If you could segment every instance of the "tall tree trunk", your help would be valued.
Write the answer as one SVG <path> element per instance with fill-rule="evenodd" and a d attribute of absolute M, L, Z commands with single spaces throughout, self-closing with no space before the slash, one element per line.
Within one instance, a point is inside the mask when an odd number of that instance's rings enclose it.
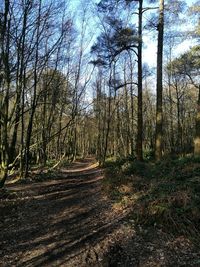
<path fill-rule="evenodd" d="M 200 156 L 200 84 L 199 86 L 198 99 L 197 103 L 197 107 L 196 122 L 196 131 L 194 141 L 194 155 L 196 156 Z"/>
<path fill-rule="evenodd" d="M 32 107 L 31 111 L 28 125 L 27 129 L 26 140 L 25 159 L 25 177 L 28 175 L 30 159 L 30 148 L 32 131 L 33 125 L 33 121 L 36 109 L 37 103 L 37 93 L 38 73 L 38 69 L 39 53 L 40 31 L 41 15 L 42 1 L 40 0 L 39 2 L 38 13 L 36 35 L 35 60 L 33 77 L 34 81 L 33 88 L 33 94 Z"/>
<path fill-rule="evenodd" d="M 162 79 L 163 73 L 162 69 L 163 59 L 163 46 L 164 26 L 164 0 L 160 0 L 159 11 L 158 35 L 157 56 L 157 93 L 156 114 L 156 126 L 155 147 L 155 154 L 156 160 L 160 160 L 162 156 L 162 134 L 163 114 L 162 100 L 163 90 Z"/>
<path fill-rule="evenodd" d="M 9 63 L 10 29 L 10 23 L 9 14 L 10 2 L 9 0 L 5 0 L 4 4 L 5 8 L 3 24 L 3 28 L 0 34 L 1 34 L 1 38 L 2 64 L 3 67 L 2 72 L 4 73 L 4 77 L 5 77 L 2 83 L 4 91 L 0 93 L 0 98 L 1 118 L 0 147 L 1 164 L 0 187 L 0 188 L 3 187 L 8 175 L 9 153 L 8 134 L 9 108 L 9 104 L 10 82 L 10 68 Z"/>
<path fill-rule="evenodd" d="M 23 89 L 23 74 L 26 70 L 25 62 L 24 61 L 25 43 L 26 35 L 27 19 L 27 15 L 29 7 L 29 3 L 27 4 L 26 4 L 24 8 L 25 8 L 23 18 L 23 26 L 18 49 L 18 61 L 17 80 L 17 90 L 16 103 L 15 118 L 15 122 L 10 149 L 10 163 L 12 163 L 15 157 L 16 151 L 15 153 L 16 147 L 17 137 L 18 133 L 18 129 L 20 121 L 21 103 L 21 97 Z"/>
<path fill-rule="evenodd" d="M 139 3 L 139 11 L 138 30 L 139 41 L 138 46 L 138 120 L 137 143 L 137 158 L 138 160 L 142 160 L 143 158 L 143 151 L 142 147 L 143 139 L 143 109 L 142 104 L 143 106 L 142 91 L 142 22 L 143 0 L 140 0 Z"/>
<path fill-rule="evenodd" d="M 24 136 L 25 122 L 24 118 L 25 102 L 25 96 L 26 80 L 26 73 L 24 69 L 23 78 L 23 86 L 22 91 L 21 108 L 22 115 L 21 118 L 21 129 L 20 146 L 20 177 L 23 178 L 24 170 Z"/>
<path fill-rule="evenodd" d="M 111 115 L 111 89 L 109 86 L 109 90 L 108 105 L 107 125 L 105 137 L 104 149 L 103 150 L 102 165 L 104 165 L 106 160 L 107 153 L 108 147 L 108 140 L 110 131 Z"/>

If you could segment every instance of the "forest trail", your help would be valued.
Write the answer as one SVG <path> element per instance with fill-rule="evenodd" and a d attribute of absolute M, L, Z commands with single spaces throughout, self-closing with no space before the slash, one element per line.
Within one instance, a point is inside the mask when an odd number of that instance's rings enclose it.
<path fill-rule="evenodd" d="M 72 164 L 69 168 L 60 170 L 58 177 L 39 182 L 32 182 L 27 184 L 9 185 L 7 187 L 9 193 L 8 196 L 0 199 L 0 222 L 1 226 L 0 237 L 0 267 L 18 266 L 22 267 L 45 266 L 109 266 L 103 260 L 100 255 L 105 252 L 110 233 L 117 229 L 121 221 L 127 213 L 113 213 L 111 204 L 101 190 L 101 181 L 103 177 L 102 171 L 92 159 L 86 159 Z"/>
<path fill-rule="evenodd" d="M 89 158 L 74 163 L 66 168 L 61 168 L 55 177 L 45 175 L 44 181 L 27 181 L 26 183 L 8 184 L 5 191 L 0 192 L 0 267 L 123 267 L 146 267 L 199 266 L 199 251 L 195 249 L 189 241 L 183 237 L 175 237 L 160 230 L 162 229 L 137 227 L 131 217 L 130 208 L 115 209 L 113 203 L 106 195 L 102 189 L 103 172 L 97 165 L 93 159 Z"/>

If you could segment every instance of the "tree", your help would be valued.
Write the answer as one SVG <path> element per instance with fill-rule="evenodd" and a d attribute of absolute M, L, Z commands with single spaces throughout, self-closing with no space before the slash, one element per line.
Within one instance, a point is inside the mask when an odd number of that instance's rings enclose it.
<path fill-rule="evenodd" d="M 188 78 L 191 85 L 198 89 L 197 109 L 196 118 L 196 129 L 194 141 L 194 155 L 199 157 L 200 153 L 200 85 L 199 81 L 200 69 L 200 59 L 199 61 L 200 55 L 200 46 L 198 45 L 193 47 L 190 50 L 179 57 L 172 62 L 172 67 L 175 73 L 181 75 L 186 78 L 187 77 Z"/>
<path fill-rule="evenodd" d="M 100 65 L 105 67 L 109 70 L 108 85 L 109 90 L 108 91 L 108 111 L 107 124 L 105 138 L 104 151 L 102 157 L 102 163 L 106 162 L 105 161 L 108 147 L 108 140 L 110 129 L 111 119 L 112 115 L 111 108 L 111 104 L 113 96 L 112 95 L 112 90 L 114 95 L 114 102 L 116 98 L 116 92 L 122 87 L 126 85 L 122 83 L 117 79 L 116 74 L 117 63 L 120 59 L 124 53 L 128 53 L 137 49 L 139 40 L 136 30 L 130 27 L 124 26 L 122 21 L 117 19 L 112 18 L 108 16 L 106 17 L 108 24 L 108 29 L 97 38 L 96 44 L 92 46 L 92 53 L 96 54 L 97 57 L 92 63 L 99 66 Z"/>
<path fill-rule="evenodd" d="M 3 187 L 8 174 L 9 156 L 8 133 L 9 110 L 9 104 L 10 86 L 11 82 L 10 71 L 11 73 L 10 66 L 10 27 L 11 23 L 10 18 L 10 0 L 4 0 L 4 11 L 3 15 L 1 19 L 0 36 L 0 46 L 1 56 L 0 69 L 1 73 L 0 82 L 1 89 L 0 94 L 0 116 L 1 122 L 0 126 L 1 152 L 1 169 L 0 184 L 0 188 Z"/>
<path fill-rule="evenodd" d="M 199 17 L 200 11 L 200 2 L 199 0 L 197 1 L 190 7 L 189 8 L 189 14 L 192 18 L 193 21 L 194 19 L 194 25 L 195 25 L 194 29 L 190 32 L 191 36 L 196 39 L 199 40 L 200 36 L 200 21 Z"/>
<path fill-rule="evenodd" d="M 163 114 L 162 100 L 163 90 L 163 71 L 162 73 L 163 65 L 163 46 L 164 26 L 164 0 L 160 0 L 159 13 L 159 20 L 157 30 L 158 28 L 158 33 L 157 54 L 157 83 L 156 88 L 157 94 L 156 115 L 156 126 L 155 147 L 155 156 L 157 160 L 160 160 L 162 156 L 162 134 Z"/>
<path fill-rule="evenodd" d="M 58 62 L 61 62 L 60 57 L 60 52 L 63 48 L 62 43 L 67 40 L 67 36 L 71 25 L 63 9 L 62 17 L 57 18 L 56 11 L 61 10 L 63 2 L 57 3 L 44 3 L 41 1 L 34 2 L 30 0 L 24 1 L 14 1 L 11 5 L 10 1 L 5 1 L 1 5 L 3 11 L 0 15 L 1 24 L 0 29 L 0 47 L 1 51 L 0 58 L 0 103 L 1 111 L 0 115 L 1 119 L 0 126 L 0 138 L 1 154 L 0 158 L 1 164 L 1 186 L 3 186 L 8 174 L 11 169 L 16 168 L 20 165 L 21 172 L 22 176 L 26 167 L 25 175 L 27 175 L 32 155 L 31 148 L 35 147 L 33 134 L 35 130 L 35 120 L 38 106 L 40 105 L 39 100 L 40 83 L 43 72 L 50 66 L 56 70 L 58 67 Z M 54 18 L 57 23 L 54 23 Z"/>
<path fill-rule="evenodd" d="M 142 31 L 143 25 L 142 21 L 143 11 L 143 0 L 139 0 L 138 15 L 138 36 L 139 40 L 138 45 L 138 123 L 137 142 L 137 158 L 138 160 L 142 160 L 143 158 L 143 147 L 142 143 L 143 139 L 143 101 L 142 82 L 143 75 L 142 70 Z"/>

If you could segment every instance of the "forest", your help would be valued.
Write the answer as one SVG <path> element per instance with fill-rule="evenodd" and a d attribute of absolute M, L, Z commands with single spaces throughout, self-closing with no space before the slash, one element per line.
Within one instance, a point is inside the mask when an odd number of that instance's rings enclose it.
<path fill-rule="evenodd" d="M 131 266 L 200 266 L 200 227 L 200 14 L 200 2 L 188 0 L 70 0 L 1 0 L 0 5 L 0 228 L 0 266 Z"/>

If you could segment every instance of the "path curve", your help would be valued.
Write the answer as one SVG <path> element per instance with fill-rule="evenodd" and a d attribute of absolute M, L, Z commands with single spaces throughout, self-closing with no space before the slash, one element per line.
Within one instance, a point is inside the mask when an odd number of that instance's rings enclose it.
<path fill-rule="evenodd" d="M 102 262 L 101 253 L 94 248 L 99 246 L 101 252 L 102 241 L 118 226 L 124 215 L 113 214 L 111 205 L 102 192 L 101 183 L 103 176 L 102 170 L 97 166 L 91 158 L 74 163 L 69 169 L 61 169 L 57 177 L 45 181 L 28 184 L 10 185 L 8 189 L 10 193 L 8 198 L 4 198 L 0 199 L 0 267 L 6 267 L 13 266 L 18 267 L 55 266 L 78 267 L 91 266 L 109 266 Z"/>

